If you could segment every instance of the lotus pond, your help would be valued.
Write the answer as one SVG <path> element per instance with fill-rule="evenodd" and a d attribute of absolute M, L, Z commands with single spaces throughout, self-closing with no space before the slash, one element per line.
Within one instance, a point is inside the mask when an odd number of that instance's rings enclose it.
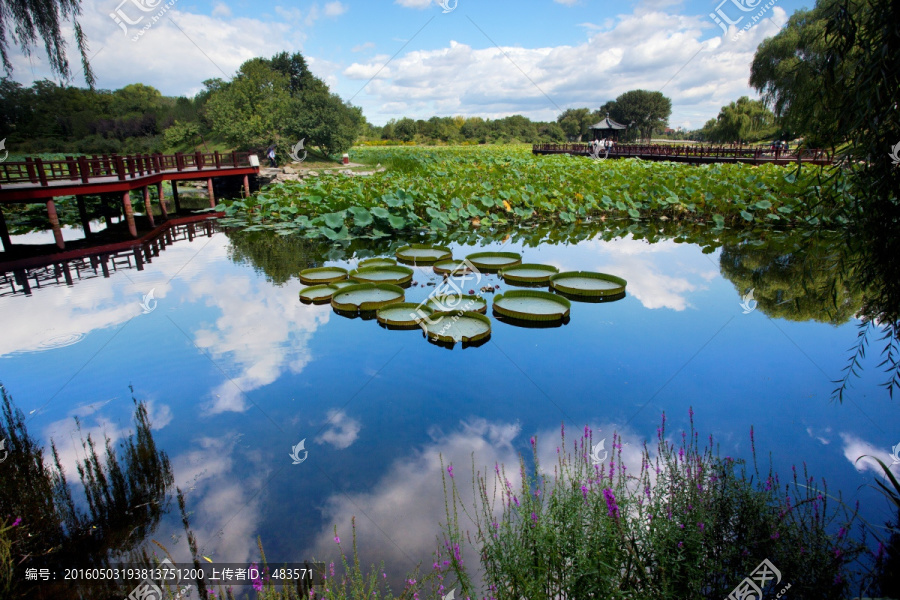
<path fill-rule="evenodd" d="M 429 566 L 445 508 L 441 469 L 452 462 L 460 479 L 503 463 L 514 473 L 521 454 L 530 455 L 530 437 L 545 440 L 546 463 L 552 463 L 561 423 L 578 431 L 586 426 L 609 444 L 616 430 L 626 453 L 654 437 L 664 412 L 673 438 L 687 428 L 691 409 L 697 431 L 713 434 L 724 456 L 750 459 L 749 430 L 754 426 L 757 453 L 784 474 L 796 465 L 828 480 L 829 492 L 860 503 L 860 514 L 874 524 L 892 517 L 883 498 L 866 486 L 876 478 L 871 462 L 856 462 L 863 453 L 887 457 L 898 436 L 895 405 L 882 388 L 877 353 L 867 359 L 842 404 L 831 398 L 856 339 L 866 286 L 853 278 L 839 233 L 734 229 L 707 224 L 609 218 L 605 223 L 501 225 L 332 241 L 264 231 L 233 230 L 172 245 L 142 271 L 122 270 L 109 277 L 35 289 L 33 295 L 0 297 L 0 379 L 23 413 L 28 432 L 48 448 L 52 440 L 75 491 L 75 502 L 85 503 L 75 473 L 86 452 L 79 439 L 88 434 L 117 446 L 134 433 L 132 395 L 146 402 L 155 452 L 165 452 L 168 462 L 143 467 L 143 481 L 160 469 L 156 512 L 138 525 L 123 516 L 122 535 L 110 535 L 96 551 L 115 555 L 163 546 L 180 562 L 190 562 L 191 550 L 174 493 L 180 488 L 198 554 L 220 564 L 259 560 L 258 536 L 270 562 L 333 561 L 338 556 L 336 539 L 349 539 L 354 516 L 361 562 L 379 564 L 398 590 L 418 562 Z M 364 315 L 300 300 L 300 290 L 361 269 L 392 266 L 398 250 L 413 243 L 448 247 L 455 260 L 480 252 L 516 253 L 524 265 L 549 265 L 552 269 L 524 270 L 528 276 L 595 271 L 627 279 L 626 296 L 598 303 L 565 297 L 566 321 L 531 328 L 493 314 L 491 307 L 502 293 L 514 309 L 537 304 L 540 310 L 562 310 L 563 304 L 546 304 L 539 294 L 560 298 L 547 279 L 527 289 L 486 271 L 478 283 L 487 314 L 467 313 L 466 330 L 477 335 L 481 318 L 490 321 L 490 339 L 471 345 L 429 343 L 420 327 L 396 331 Z M 407 288 L 377 283 L 342 285 L 333 296 L 353 296 L 360 286 L 381 286 L 386 300 L 399 288 L 407 304 L 422 304 L 444 280 L 432 265 L 415 262 Z M 307 454 L 298 465 L 291 452 L 303 440 Z M 300 272 L 309 269 L 320 275 L 301 282 Z M 436 262 L 442 252 L 418 253 Z M 536 296 L 515 296 L 518 290 L 535 290 Z M 797 582 L 804 574 L 784 574 Z"/>

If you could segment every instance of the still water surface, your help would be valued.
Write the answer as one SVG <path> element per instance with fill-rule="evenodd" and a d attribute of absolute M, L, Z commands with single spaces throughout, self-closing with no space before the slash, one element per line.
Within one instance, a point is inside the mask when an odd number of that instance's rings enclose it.
<path fill-rule="evenodd" d="M 83 452 L 73 417 L 80 418 L 82 433 L 119 441 L 133 431 L 131 393 L 148 403 L 156 446 L 169 455 L 176 485 L 184 491 L 200 553 L 222 563 L 255 560 L 259 535 L 270 561 L 334 560 L 336 531 L 346 541 L 355 515 L 363 563 L 381 563 L 396 582 L 420 560 L 428 566 L 444 509 L 440 464 L 455 463 L 457 477 L 497 462 L 515 465 L 535 434 L 548 463 L 553 461 L 561 423 L 576 430 L 589 424 L 598 440 L 618 429 L 634 452 L 654 436 L 664 410 L 672 437 L 687 426 L 690 406 L 701 438 L 712 433 L 726 456 L 750 457 L 749 430 L 754 425 L 758 453 L 785 476 L 801 462 L 850 500 L 863 500 L 862 516 L 877 523 L 890 517 L 885 503 L 865 486 L 875 475 L 857 457 L 873 453 L 890 463 L 890 447 L 900 441 L 895 407 L 879 385 L 884 377 L 871 360 L 842 405 L 829 399 L 858 332 L 852 289 L 831 310 L 805 284 L 833 276 L 815 257 L 838 238 L 756 239 L 715 248 L 662 236 L 654 244 L 627 234 L 606 240 L 596 230 L 576 241 L 547 241 L 535 247 L 513 240 L 449 242 L 456 258 L 484 249 L 522 252 L 523 262 L 552 264 L 562 270 L 596 270 L 628 279 L 627 297 L 607 304 L 573 303 L 568 325 L 546 329 L 520 328 L 494 319 L 491 341 L 479 347 L 448 349 L 428 343 L 419 331 L 388 331 L 375 322 L 338 316 L 330 307 L 300 304 L 297 267 L 331 265 L 353 268 L 358 258 L 332 260 L 343 253 L 310 248 L 274 236 L 219 233 L 173 244 L 141 272 L 133 270 L 0 300 L 0 379 L 25 414 L 29 432 L 48 444 L 54 440 L 71 480 Z M 175 503 L 149 538 L 159 540 L 181 561 L 190 557 Z M 748 314 L 740 303 L 751 286 L 761 304 Z M 300 465 L 292 464 L 291 449 L 303 439 L 308 456 Z M 406 301 L 422 301 L 433 287 L 409 287 Z M 418 267 L 414 279 L 421 284 L 439 281 L 429 268 Z M 478 284 L 507 286 L 493 274 Z M 141 301 L 153 289 L 155 304 Z"/>

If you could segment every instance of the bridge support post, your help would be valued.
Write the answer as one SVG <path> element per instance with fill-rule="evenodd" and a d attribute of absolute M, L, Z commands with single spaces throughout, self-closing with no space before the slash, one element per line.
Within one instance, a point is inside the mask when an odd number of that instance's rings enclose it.
<path fill-rule="evenodd" d="M 155 227 L 155 223 L 152 211 L 152 207 L 150 197 L 150 193 L 149 186 L 144 186 L 142 192 L 143 190 L 143 198 L 147 217 L 148 217 L 151 227 Z"/>
<path fill-rule="evenodd" d="M 214 208 L 216 205 L 213 186 L 213 178 L 207 178 L 207 185 L 209 200 L 210 208 Z"/>
<path fill-rule="evenodd" d="M 51 197 L 46 203 L 49 218 L 53 231 L 56 244 L 60 249 L 64 249 L 65 246 L 57 213 L 53 199 Z"/>
<path fill-rule="evenodd" d="M 12 246 L 6 222 L 1 207 L 0 210 L 0 241 L 2 241 L 4 252 L 10 252 Z"/>
<path fill-rule="evenodd" d="M 176 180 L 172 180 L 171 184 L 173 195 L 173 199 L 176 213 L 180 213 L 181 209 Z"/>
<path fill-rule="evenodd" d="M 250 175 L 246 174 L 243 177 L 243 185 L 245 194 L 245 198 L 250 196 L 250 187 L 249 176 Z"/>
<path fill-rule="evenodd" d="M 90 227 L 90 223 L 86 209 L 84 199 L 81 195 L 76 197 L 80 220 L 82 224 L 83 230 L 86 238 L 89 238 L 92 234 Z"/>
<path fill-rule="evenodd" d="M 137 238 L 137 232 L 134 218 L 133 209 L 130 197 L 130 191 L 124 191 L 122 198 L 122 203 L 129 231 L 133 238 Z"/>
<path fill-rule="evenodd" d="M 167 211 L 165 203 L 164 191 L 164 187 L 162 181 L 157 184 L 157 190 L 159 199 L 161 214 L 164 220 L 168 218 Z"/>

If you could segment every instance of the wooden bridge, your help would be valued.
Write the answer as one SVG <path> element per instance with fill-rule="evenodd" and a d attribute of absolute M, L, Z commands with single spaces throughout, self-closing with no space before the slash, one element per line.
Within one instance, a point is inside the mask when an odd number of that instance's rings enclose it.
<path fill-rule="evenodd" d="M 45 203 L 57 246 L 61 249 L 65 247 L 54 199 L 61 196 L 76 196 L 80 218 L 86 237 L 91 235 L 88 216 L 82 196 L 109 193 L 120 193 L 123 211 L 131 237 L 138 237 L 130 191 L 141 190 L 146 215 L 152 228 L 156 226 L 151 206 L 150 185 L 156 185 L 162 219 L 168 218 L 163 187 L 163 181 L 171 181 L 176 211 L 180 210 L 177 182 L 185 180 L 207 180 L 210 208 L 216 205 L 213 189 L 213 178 L 227 176 L 243 176 L 243 186 L 246 193 L 250 193 L 249 175 L 259 173 L 259 161 L 257 155 L 245 152 L 225 154 L 196 152 L 187 154 L 179 153 L 171 155 L 156 154 L 116 155 L 66 157 L 61 160 L 45 160 L 29 157 L 22 161 L 0 162 L 0 238 L 6 251 L 10 250 L 11 242 L 2 209 L 4 205 L 16 203 Z"/>
<path fill-rule="evenodd" d="M 647 160 L 680 162 L 696 164 L 726 163 L 765 164 L 789 165 L 799 163 L 821 165 L 829 165 L 835 162 L 833 156 L 821 149 L 783 150 L 772 150 L 768 148 L 739 146 L 665 145 L 617 144 L 609 148 L 608 155 L 601 146 L 599 158 L 636 158 Z M 566 154 L 584 156 L 591 156 L 590 146 L 586 143 L 571 143 L 567 144 L 534 144 L 532 152 L 537 155 L 548 154 Z"/>

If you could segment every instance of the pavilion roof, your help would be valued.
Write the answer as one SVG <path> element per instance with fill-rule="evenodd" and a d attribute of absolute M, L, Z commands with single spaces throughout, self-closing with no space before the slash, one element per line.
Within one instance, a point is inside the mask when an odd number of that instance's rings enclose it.
<path fill-rule="evenodd" d="M 622 130 L 627 129 L 627 126 L 619 123 L 613 120 L 607 115 L 607 117 L 595 124 L 589 128 L 593 130 L 595 129 L 604 130 Z"/>

